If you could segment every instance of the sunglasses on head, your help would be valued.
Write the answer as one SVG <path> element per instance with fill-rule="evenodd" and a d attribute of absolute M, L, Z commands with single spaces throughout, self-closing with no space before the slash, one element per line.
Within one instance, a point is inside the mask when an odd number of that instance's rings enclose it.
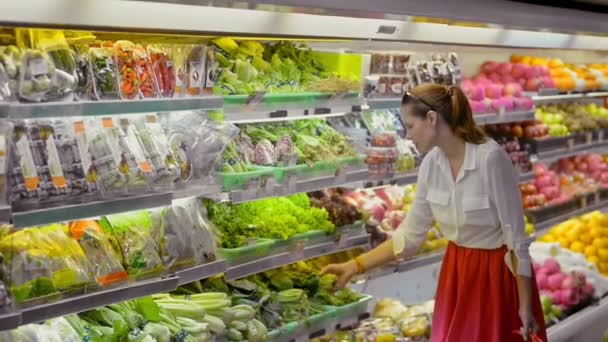
<path fill-rule="evenodd" d="M 425 101 L 416 96 L 409 92 L 405 92 L 405 95 L 417 101 L 418 101 L 423 104 L 430 108 L 432 110 L 439 113 L 439 111 L 437 110 L 431 105 Z"/>

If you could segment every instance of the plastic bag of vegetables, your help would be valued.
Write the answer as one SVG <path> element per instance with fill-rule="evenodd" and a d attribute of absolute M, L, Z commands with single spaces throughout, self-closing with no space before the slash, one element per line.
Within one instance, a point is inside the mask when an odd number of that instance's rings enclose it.
<path fill-rule="evenodd" d="M 179 269 L 215 260 L 216 256 L 216 245 L 211 224 L 203 215 L 203 209 L 197 198 L 175 199 L 170 207 L 153 209 L 150 212 L 152 223 L 152 235 L 157 244 L 159 253 L 166 269 Z"/>
<path fill-rule="evenodd" d="M 3 76 L 0 80 L 0 96 L 2 101 L 16 101 L 19 91 L 19 73 L 23 57 L 23 51 L 15 46 L 0 47 L 0 72 Z"/>
<path fill-rule="evenodd" d="M 108 237 L 104 233 L 97 221 L 87 220 L 69 222 L 69 232 L 71 236 L 81 247 L 90 262 L 93 276 L 99 285 L 103 286 L 107 286 L 125 281 L 129 278 L 121 263 L 121 258 L 113 248 Z"/>
<path fill-rule="evenodd" d="M 39 49 L 48 55 L 50 60 L 55 65 L 55 71 L 51 79 L 51 85 L 49 93 L 46 95 L 45 100 L 58 100 L 71 101 L 73 98 L 73 93 L 77 84 L 76 67 L 76 62 L 62 31 L 58 30 L 42 30 L 34 29 L 32 35 L 34 41 L 34 45 Z"/>
<path fill-rule="evenodd" d="M 207 120 L 195 130 L 196 135 L 191 150 L 196 159 L 193 160 L 193 167 L 195 179 L 204 179 L 211 175 L 215 168 L 221 160 L 221 157 L 227 145 L 232 141 L 239 131 L 238 127 L 230 123 Z"/>
<path fill-rule="evenodd" d="M 161 259 L 157 252 L 158 248 L 151 235 L 152 222 L 148 211 L 136 211 L 127 213 L 105 216 L 99 221 L 105 233 L 112 237 L 110 240 L 116 250 L 122 254 L 122 262 L 130 277 L 138 279 L 154 276 L 158 276 L 163 270 L 163 264 Z"/>
<path fill-rule="evenodd" d="M 22 61 L 22 68 L 19 74 L 19 98 L 24 101 L 35 102 L 40 102 L 44 100 L 51 89 L 51 81 L 55 74 L 55 67 L 47 54 L 40 50 L 34 49 L 29 49 L 25 51 Z"/>
<path fill-rule="evenodd" d="M 165 187 L 172 186 L 176 180 L 180 177 L 180 168 L 174 155 L 170 147 L 169 141 L 156 115 L 147 115 L 136 120 L 135 124 L 143 145 L 151 163 L 156 171 L 156 176 L 154 181 L 155 185 L 162 185 Z"/>

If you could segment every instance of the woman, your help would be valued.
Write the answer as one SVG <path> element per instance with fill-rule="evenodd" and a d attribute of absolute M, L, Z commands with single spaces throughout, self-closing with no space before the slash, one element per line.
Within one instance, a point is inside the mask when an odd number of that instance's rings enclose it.
<path fill-rule="evenodd" d="M 425 83 L 403 97 L 401 111 L 408 137 L 414 142 L 421 153 L 427 153 L 419 169 L 416 196 L 406 218 L 390 239 L 374 249 L 346 263 L 329 265 L 322 270 L 322 274 L 331 273 L 337 276 L 336 287 L 341 288 L 356 274 L 393 261 L 398 256 L 408 257 L 414 255 L 425 238 L 434 218 L 439 224 L 449 242 L 443 262 L 436 295 L 431 340 L 439 342 L 492 342 L 521 341 L 534 333 L 543 340 L 547 340 L 538 292 L 533 275 L 525 231 L 524 217 L 517 177 L 508 155 L 475 124 L 467 98 L 459 88 Z"/>

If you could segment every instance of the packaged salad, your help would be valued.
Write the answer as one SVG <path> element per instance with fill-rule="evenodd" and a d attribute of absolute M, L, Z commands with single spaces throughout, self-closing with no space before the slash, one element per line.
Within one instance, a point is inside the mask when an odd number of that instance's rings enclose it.
<path fill-rule="evenodd" d="M 51 79 L 51 85 L 50 90 L 46 95 L 45 99 L 51 101 L 63 100 L 68 101 L 73 100 L 73 93 L 77 83 L 76 68 L 76 64 L 71 50 L 64 36 L 63 31 L 57 30 L 37 30 L 32 31 L 35 46 L 42 51 L 47 54 L 55 69 Z"/>
<path fill-rule="evenodd" d="M 117 41 L 114 45 L 114 50 L 118 73 L 118 77 L 119 93 L 121 98 L 130 100 L 139 98 L 140 92 L 140 87 L 141 83 L 139 78 L 137 61 L 135 55 L 135 44 L 128 41 Z"/>
<path fill-rule="evenodd" d="M 87 180 L 96 182 L 103 193 L 112 192 L 122 192 L 126 191 L 127 177 L 121 170 L 121 166 L 123 159 L 118 138 L 108 132 L 104 126 L 113 127 L 113 122 L 111 118 L 105 118 L 102 122 L 90 121 L 86 123 L 81 121 L 77 121 L 74 127 L 79 147 L 82 155 L 88 147 L 88 151 L 91 157 L 91 166 L 87 167 L 83 158 L 83 167 L 87 168 Z"/>
<path fill-rule="evenodd" d="M 57 137 L 55 133 L 55 128 L 52 122 L 48 121 L 29 122 L 28 128 L 30 139 L 30 145 L 40 178 L 41 185 L 43 185 L 45 198 L 62 199 L 71 194 L 71 185 L 67 183 L 62 164 L 56 144 Z"/>
<path fill-rule="evenodd" d="M 74 88 L 74 93 L 77 100 L 86 100 L 91 98 L 93 93 L 93 77 L 90 60 L 89 47 L 85 45 L 77 45 L 73 47 L 72 55 L 73 54 L 76 67 L 75 72 L 77 81 Z"/>
<path fill-rule="evenodd" d="M 12 46 L 0 47 L 0 96 L 3 101 L 15 101 L 17 98 L 19 93 L 20 71 L 21 65 L 23 58 L 23 51 L 16 47 L 17 46 Z"/>
<path fill-rule="evenodd" d="M 14 126 L 12 137 L 11 160 L 10 164 L 11 166 L 9 173 L 11 192 L 11 200 L 18 201 L 28 200 L 35 201 L 40 199 L 42 195 L 42 191 L 38 171 L 31 148 L 27 128 L 23 122 L 17 122 Z"/>
<path fill-rule="evenodd" d="M 128 185 L 130 190 L 137 189 L 142 189 L 153 183 L 156 177 L 156 171 L 153 164 L 150 161 L 134 123 L 130 120 L 126 118 L 120 118 L 120 131 L 113 131 L 109 134 L 119 134 L 120 142 L 120 146 L 126 163 L 122 166 L 126 166 L 125 173 L 129 175 L 129 183 Z"/>
<path fill-rule="evenodd" d="M 184 97 L 186 92 L 186 88 L 188 73 L 187 62 L 186 62 L 188 54 L 191 49 L 190 47 L 183 45 L 174 45 L 171 51 L 171 58 L 173 62 L 175 73 L 174 72 L 175 82 L 175 86 L 174 97 Z"/>
<path fill-rule="evenodd" d="M 86 255 L 92 266 L 91 270 L 94 278 L 99 285 L 103 287 L 125 282 L 128 278 L 128 274 L 124 269 L 121 263 L 121 256 L 114 250 L 110 241 L 97 221 L 89 220 L 69 222 L 69 231 L 71 236 L 80 246 Z"/>
<path fill-rule="evenodd" d="M 88 146 L 85 141 L 80 141 L 77 139 L 85 134 L 79 135 L 76 129 L 84 130 L 84 124 L 76 125 L 72 122 L 68 120 L 57 120 L 52 123 L 55 129 L 55 141 L 59 154 L 64 175 L 71 190 L 71 195 L 75 196 L 83 194 L 91 194 L 97 192 L 97 186 L 94 180 L 88 177 L 86 170 L 90 170 L 91 166 L 91 158 L 88 151 Z"/>
<path fill-rule="evenodd" d="M 85 259 L 83 259 L 84 253 L 77 245 L 70 243 L 70 238 L 65 235 L 65 227 L 61 225 L 52 225 L 42 228 L 31 228 L 19 230 L 3 237 L 0 241 L 0 251 L 6 258 L 10 269 L 9 284 L 10 290 L 18 304 L 26 303 L 37 298 L 48 300 L 50 296 L 56 297 L 60 292 L 75 291 L 81 291 L 92 281 Z"/>
<path fill-rule="evenodd" d="M 152 225 L 149 212 L 145 210 L 106 216 L 100 220 L 100 224 L 104 232 L 110 236 L 114 248 L 122 254 L 123 265 L 130 277 L 138 279 L 157 276 L 163 271 L 163 263 L 157 252 L 158 248 L 151 235 L 151 231 Z"/>
<path fill-rule="evenodd" d="M 169 56 L 171 56 L 167 48 L 163 46 L 152 45 L 148 45 L 147 51 L 152 63 L 152 68 L 160 96 L 167 98 L 171 98 L 175 95 L 176 81 L 175 70 L 173 62 Z"/>
<path fill-rule="evenodd" d="M 22 64 L 22 68 L 19 73 L 19 98 L 24 101 L 35 102 L 40 102 L 47 99 L 47 95 L 51 89 L 51 81 L 55 74 L 55 69 L 54 65 L 47 54 L 40 50 L 34 49 L 27 49 L 23 55 Z"/>
<path fill-rule="evenodd" d="M 89 61 L 92 74 L 93 88 L 93 97 L 97 100 L 103 100 L 118 99 L 120 96 L 119 92 L 117 88 L 118 70 L 113 58 L 114 54 L 112 48 L 102 47 L 90 48 L 89 53 L 90 60 Z"/>
<path fill-rule="evenodd" d="M 216 259 L 216 245 L 212 225 L 203 214 L 203 207 L 197 198 L 175 199 L 170 207 L 153 209 L 150 212 L 152 223 L 152 235 L 157 244 L 159 253 L 163 261 L 165 268 L 175 270 L 205 263 Z"/>
<path fill-rule="evenodd" d="M 4 119 L 0 124 L 0 206 L 6 206 L 10 204 L 9 199 L 10 193 L 8 189 L 9 183 L 9 167 L 11 152 L 11 142 L 13 131 L 13 125 Z"/>
<path fill-rule="evenodd" d="M 172 185 L 180 176 L 180 168 L 170 146 L 169 141 L 163 129 L 160 124 L 156 115 L 146 115 L 145 117 L 139 118 L 136 122 L 137 129 L 142 143 L 156 173 L 154 183 L 159 184 Z"/>

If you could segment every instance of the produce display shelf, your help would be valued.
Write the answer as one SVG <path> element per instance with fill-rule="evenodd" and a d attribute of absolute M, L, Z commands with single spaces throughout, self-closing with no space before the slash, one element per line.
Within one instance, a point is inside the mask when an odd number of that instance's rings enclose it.
<path fill-rule="evenodd" d="M 218 274 L 224 273 L 228 267 L 228 263 L 225 259 L 221 259 L 215 261 L 196 266 L 189 268 L 177 271 L 175 275 L 178 279 L 178 286 L 189 283 L 195 281 L 205 279 Z"/>
<path fill-rule="evenodd" d="M 239 124 L 282 121 L 340 116 L 353 112 L 360 112 L 363 101 L 355 91 L 341 94 L 321 93 L 279 94 L 256 94 L 249 96 L 224 96 L 224 120 Z"/>
<path fill-rule="evenodd" d="M 532 171 L 528 171 L 530 172 L 520 173 L 519 178 L 520 183 L 523 183 L 536 180 L 535 179 L 535 173 Z"/>
<path fill-rule="evenodd" d="M 319 177 L 305 180 L 289 179 L 283 184 L 270 184 L 270 182 L 263 187 L 255 187 L 251 189 L 243 190 L 236 190 L 229 193 L 224 193 L 219 196 L 221 200 L 226 200 L 235 203 L 241 203 L 260 199 L 294 194 L 314 191 L 323 189 L 357 182 L 361 182 L 369 179 L 368 168 L 342 173 L 338 175 L 326 177 Z M 208 194 L 204 196 L 213 196 L 217 194 Z"/>
<path fill-rule="evenodd" d="M 277 253 L 251 261 L 245 262 L 241 264 L 230 266 L 225 273 L 227 281 L 238 279 L 296 262 L 321 256 L 340 252 L 358 247 L 364 247 L 369 245 L 370 239 L 370 234 L 363 234 L 351 236 L 344 235 L 337 241 L 325 242 L 308 246 L 296 243 L 291 247 L 289 251 Z"/>
<path fill-rule="evenodd" d="M 495 113 L 474 115 L 475 122 L 479 125 L 495 124 L 508 123 L 526 121 L 530 121 L 535 119 L 535 113 L 533 109 L 528 111 L 518 111 L 499 113 Z"/>
<path fill-rule="evenodd" d="M 533 95 L 531 97 L 535 103 L 548 103 L 569 101 L 573 101 L 585 99 L 597 98 L 604 97 L 608 96 L 608 92 L 602 91 L 597 92 L 578 93 L 558 94 L 554 94 L 556 93 L 545 95 L 541 94 Z"/>
<path fill-rule="evenodd" d="M 153 279 L 115 288 L 104 290 L 94 292 L 60 300 L 56 302 L 47 303 L 27 308 L 21 309 L 21 324 L 25 324 L 39 322 L 52 318 L 80 312 L 106 305 L 153 294 L 171 291 L 175 289 L 178 285 L 178 277 L 171 277 L 163 279 Z"/>
<path fill-rule="evenodd" d="M 169 191 L 158 193 L 146 194 L 95 201 L 42 208 L 29 208 L 25 207 L 13 208 L 11 216 L 14 227 L 20 228 L 48 224 L 70 220 L 81 219 L 122 212 L 171 205 L 172 195 Z"/>
<path fill-rule="evenodd" d="M 582 215 L 589 212 L 597 210 L 603 211 L 608 209 L 608 200 L 599 200 L 595 203 L 591 203 L 575 210 L 571 211 L 555 216 L 543 221 L 535 223 L 536 235 L 537 236 L 543 235 L 546 231 L 555 225 L 568 219 L 572 217 Z"/>
<path fill-rule="evenodd" d="M 361 283 L 370 280 L 384 277 L 385 276 L 396 273 L 405 273 L 420 268 L 438 263 L 442 261 L 446 251 L 440 251 L 426 254 L 418 255 L 410 259 L 398 262 L 394 262 L 388 265 L 366 272 L 365 275 L 357 279 L 355 283 Z"/>
<path fill-rule="evenodd" d="M 17 328 L 21 323 L 21 314 L 22 313 L 13 311 L 7 310 L 4 310 L 0 311 L 0 331 L 12 329 Z"/>
<path fill-rule="evenodd" d="M 604 153 L 608 148 L 608 141 L 593 141 L 589 143 L 580 144 L 565 148 L 556 149 L 545 151 L 538 153 L 532 158 L 534 163 L 539 162 L 543 162 L 547 164 L 550 164 L 560 159 L 574 156 L 578 154 L 585 153 Z"/>
<path fill-rule="evenodd" d="M 216 96 L 208 96 L 206 97 L 178 98 L 160 99 L 143 99 L 130 101 L 126 100 L 107 100 L 97 101 L 63 102 L 37 103 L 9 103 L 0 105 L 0 117 L 16 119 L 33 119 L 53 117 L 88 116 L 142 113 L 151 113 L 193 110 L 220 109 L 224 106 L 222 97 Z"/>
<path fill-rule="evenodd" d="M 586 308 L 581 311 L 570 316 L 553 326 L 549 328 L 547 332 L 549 341 L 553 342 L 596 341 L 601 341 L 606 329 L 606 317 L 608 317 L 608 297 L 605 297 L 597 304 Z"/>
<path fill-rule="evenodd" d="M 499 113 L 475 114 L 474 118 L 477 124 L 480 125 L 494 124 L 507 123 L 534 120 L 535 116 L 534 110 L 530 110 L 526 111 L 518 111 Z M 395 109 L 399 109 L 401 102 L 401 98 L 371 98 L 366 100 L 367 105 L 370 110 Z"/>

